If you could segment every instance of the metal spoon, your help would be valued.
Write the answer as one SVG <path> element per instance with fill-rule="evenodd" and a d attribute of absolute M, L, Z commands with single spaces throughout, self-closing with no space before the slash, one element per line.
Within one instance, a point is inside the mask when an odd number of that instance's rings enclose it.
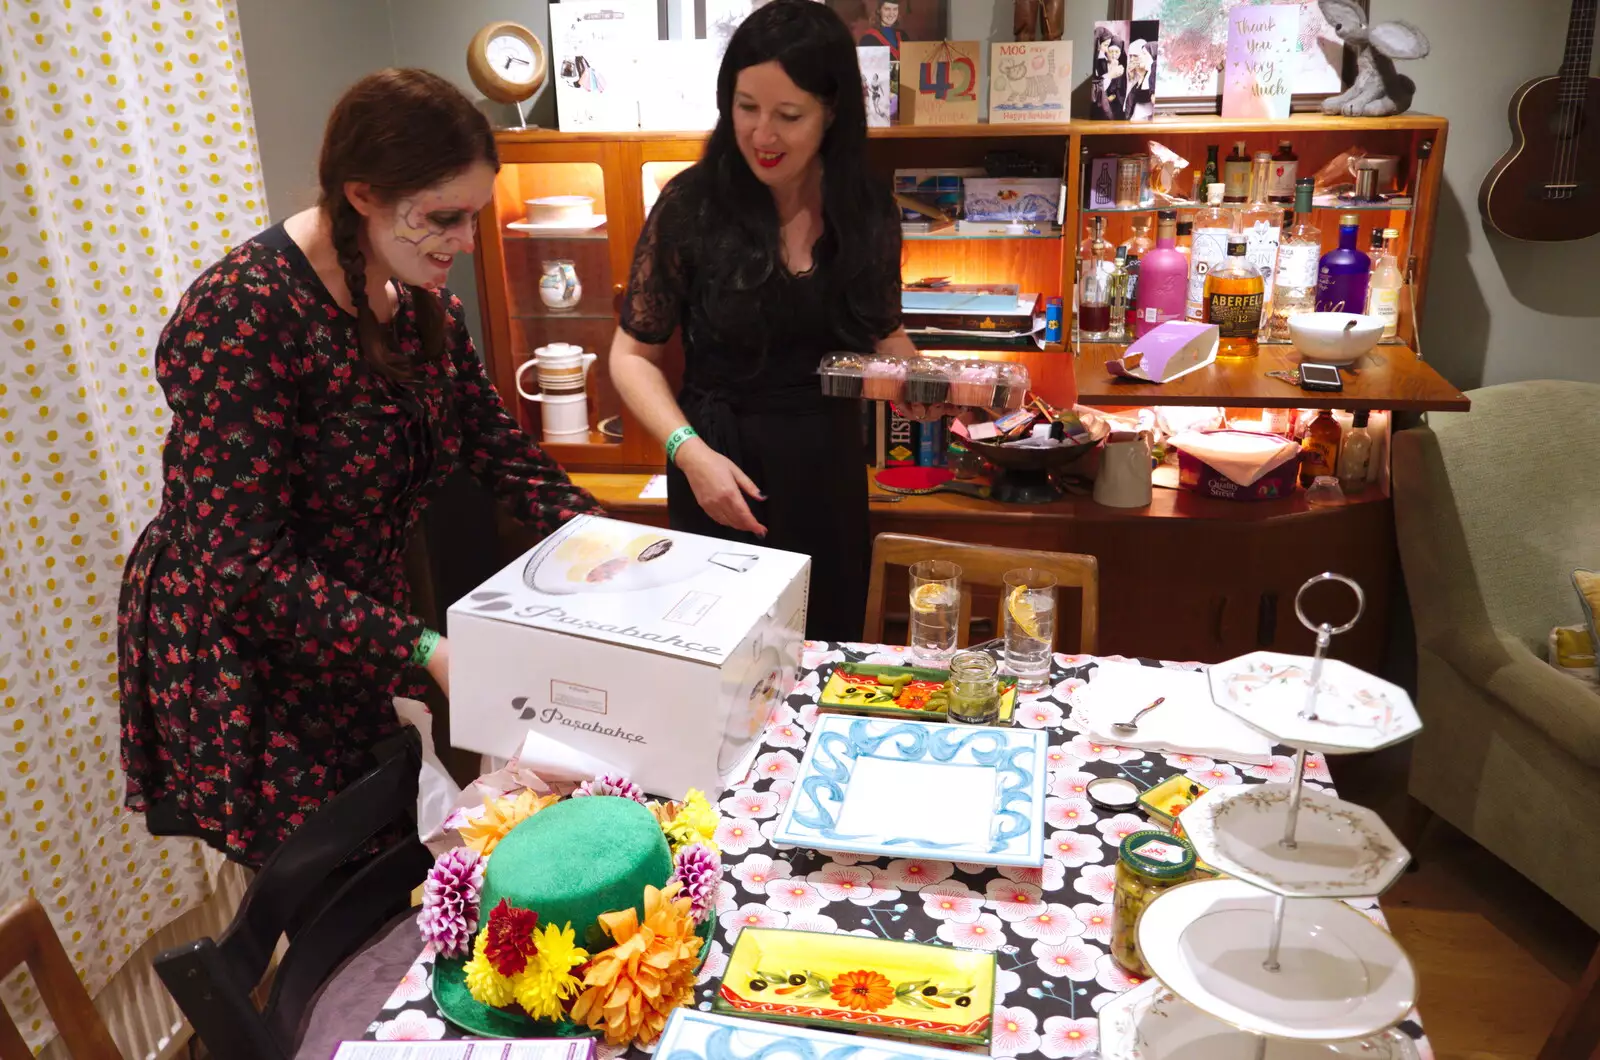
<path fill-rule="evenodd" d="M 1164 702 L 1165 696 L 1158 698 L 1148 706 L 1142 709 L 1131 719 L 1125 722 L 1116 722 L 1112 724 L 1112 729 L 1115 733 L 1125 735 L 1132 735 L 1137 732 L 1139 720 Z"/>

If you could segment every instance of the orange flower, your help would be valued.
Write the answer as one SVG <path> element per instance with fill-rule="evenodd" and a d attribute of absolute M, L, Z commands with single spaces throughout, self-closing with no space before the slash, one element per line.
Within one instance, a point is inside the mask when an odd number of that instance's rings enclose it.
<path fill-rule="evenodd" d="M 459 833 L 465 845 L 483 856 L 488 856 L 502 839 L 518 824 L 557 801 L 560 797 L 554 794 L 539 796 L 530 789 L 524 789 L 515 796 L 484 800 L 485 812 L 477 818 L 461 826 Z"/>
<path fill-rule="evenodd" d="M 612 1045 L 649 1044 L 658 1038 L 672 1009 L 693 1001 L 694 973 L 701 941 L 694 933 L 690 898 L 680 896 L 681 884 L 674 882 L 662 891 L 646 885 L 643 923 L 632 907 L 597 918 L 617 944 L 590 959 L 582 988 L 569 1013 L 574 1022 L 603 1032 Z"/>
<path fill-rule="evenodd" d="M 841 973 L 832 980 L 831 994 L 834 1001 L 845 1008 L 867 1011 L 874 1011 L 887 1007 L 895 1000 L 894 990 L 889 980 L 877 972 L 864 970 Z"/>

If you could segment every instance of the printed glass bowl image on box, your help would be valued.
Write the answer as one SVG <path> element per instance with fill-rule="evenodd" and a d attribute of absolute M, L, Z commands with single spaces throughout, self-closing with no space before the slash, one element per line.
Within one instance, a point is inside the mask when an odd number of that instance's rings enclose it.
<path fill-rule="evenodd" d="M 755 554 L 719 550 L 717 541 L 696 537 L 687 537 L 641 526 L 589 520 L 573 520 L 552 535 L 529 557 L 521 578 L 530 589 L 554 595 L 601 592 L 614 593 L 650 589 L 690 578 L 712 565 L 743 572 L 757 561 Z"/>

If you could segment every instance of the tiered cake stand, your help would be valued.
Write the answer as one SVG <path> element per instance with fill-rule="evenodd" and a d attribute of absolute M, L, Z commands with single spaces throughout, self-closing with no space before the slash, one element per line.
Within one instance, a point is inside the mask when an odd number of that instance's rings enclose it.
<path fill-rule="evenodd" d="M 1209 668 L 1213 700 L 1265 735 L 1296 750 L 1292 781 L 1211 789 L 1182 813 L 1181 823 L 1202 861 L 1230 877 L 1184 884 L 1156 898 L 1140 918 L 1137 940 L 1155 979 L 1106 1004 L 1099 1015 L 1104 1060 L 1321 1060 L 1348 1056 L 1379 1060 L 1410 1060 L 1417 1054 L 1409 1038 L 1394 1028 L 1415 1005 L 1416 976 L 1407 956 L 1390 934 L 1341 899 L 1377 897 L 1403 872 L 1410 855 L 1375 812 L 1304 786 L 1307 752 L 1350 753 L 1375 750 L 1412 737 L 1422 724 L 1404 690 L 1326 656 L 1332 637 L 1352 629 L 1364 610 L 1364 595 L 1354 580 L 1326 572 L 1307 581 L 1295 598 L 1298 617 L 1318 638 L 1312 658 L 1260 651 Z M 1341 627 L 1310 622 L 1301 603 L 1308 588 L 1324 581 L 1342 582 L 1356 593 L 1356 615 Z"/>

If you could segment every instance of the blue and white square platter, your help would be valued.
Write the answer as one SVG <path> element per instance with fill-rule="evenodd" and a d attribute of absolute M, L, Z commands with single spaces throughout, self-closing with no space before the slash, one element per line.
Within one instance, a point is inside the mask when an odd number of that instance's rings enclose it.
<path fill-rule="evenodd" d="M 753 1020 L 704 1012 L 691 1008 L 674 1009 L 654 1050 L 655 1060 L 767 1060 L 778 1057 L 789 1060 L 837 1060 L 841 1057 L 858 1060 L 972 1060 L 972 1053 L 913 1044 L 905 1042 Z"/>
<path fill-rule="evenodd" d="M 828 714 L 820 718 L 808 744 L 796 780 L 772 839 L 775 844 L 902 858 L 918 858 L 998 866 L 1040 867 L 1044 860 L 1043 832 L 1048 743 L 1044 731 Z"/>

